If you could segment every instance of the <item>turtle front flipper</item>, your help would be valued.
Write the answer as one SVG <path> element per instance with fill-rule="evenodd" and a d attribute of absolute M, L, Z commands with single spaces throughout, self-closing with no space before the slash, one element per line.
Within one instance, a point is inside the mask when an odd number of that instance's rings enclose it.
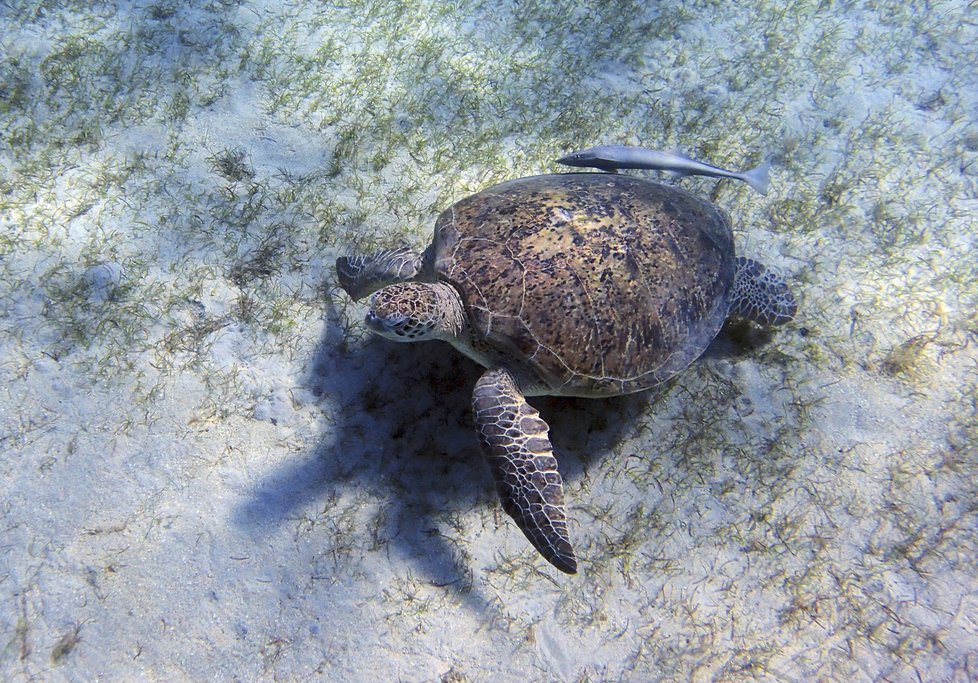
<path fill-rule="evenodd" d="M 390 284 L 413 280 L 422 269 L 423 256 L 407 247 L 401 247 L 393 249 L 383 250 L 371 254 L 348 257 L 341 257 L 336 260 L 336 270 L 340 286 L 355 300 L 362 298 L 379 289 Z"/>
<path fill-rule="evenodd" d="M 791 320 L 797 312 L 797 303 L 786 282 L 762 264 L 752 259 L 740 257 L 736 258 L 736 270 L 728 315 L 742 317 L 764 326 L 781 325 Z"/>
<path fill-rule="evenodd" d="M 473 393 L 473 411 L 484 454 L 490 466 L 505 511 L 512 517 L 534 547 L 551 563 L 561 571 L 572 574 L 577 572 L 576 558 L 568 536 L 561 478 L 548 435 L 549 428 L 536 410 L 527 403 L 513 376 L 507 370 L 497 368 L 486 371 L 478 381 Z"/>

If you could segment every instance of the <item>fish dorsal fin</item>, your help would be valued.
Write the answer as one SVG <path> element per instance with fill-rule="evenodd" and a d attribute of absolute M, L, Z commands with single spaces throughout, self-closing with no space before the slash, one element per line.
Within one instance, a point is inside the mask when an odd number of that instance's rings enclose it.
<path fill-rule="evenodd" d="M 668 153 L 678 158 L 688 161 L 695 161 L 687 155 L 678 147 L 673 147 L 668 150 Z M 665 170 L 664 172 L 671 178 L 676 179 L 686 177 L 693 174 L 691 172 L 678 170 Z"/>

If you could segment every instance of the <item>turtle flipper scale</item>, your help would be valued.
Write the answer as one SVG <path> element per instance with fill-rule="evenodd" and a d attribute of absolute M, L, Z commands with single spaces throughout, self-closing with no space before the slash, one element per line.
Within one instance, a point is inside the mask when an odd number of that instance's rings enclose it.
<path fill-rule="evenodd" d="M 743 257 L 737 257 L 735 275 L 729 310 L 729 315 L 742 317 L 764 326 L 779 325 L 789 322 L 797 312 L 797 303 L 786 282 L 771 270 L 755 260 Z"/>
<path fill-rule="evenodd" d="M 490 466 L 503 507 L 542 556 L 563 572 L 574 574 L 577 570 L 576 558 L 568 536 L 561 478 L 548 435 L 549 428 L 536 410 L 527 403 L 512 375 L 504 369 L 497 368 L 486 371 L 477 383 L 473 395 L 473 411 L 484 454 Z"/>
<path fill-rule="evenodd" d="M 389 284 L 413 280 L 421 270 L 424 256 L 407 247 L 399 247 L 394 249 L 382 250 L 371 254 L 337 258 L 335 265 L 339 284 L 354 300 L 358 300 Z"/>

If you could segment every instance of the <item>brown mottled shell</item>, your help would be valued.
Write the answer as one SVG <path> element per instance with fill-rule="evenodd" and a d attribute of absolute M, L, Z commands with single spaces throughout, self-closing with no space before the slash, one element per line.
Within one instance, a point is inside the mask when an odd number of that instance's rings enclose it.
<path fill-rule="evenodd" d="M 734 246 L 728 220 L 714 205 L 681 189 L 630 176 L 602 173 L 571 173 L 524 178 L 507 182 L 465 198 L 443 212 L 436 223 L 433 248 L 435 274 L 460 291 L 481 351 L 533 383 L 527 393 L 596 396 L 630 393 L 656 385 L 682 370 L 703 352 L 725 321 L 734 274 Z"/>

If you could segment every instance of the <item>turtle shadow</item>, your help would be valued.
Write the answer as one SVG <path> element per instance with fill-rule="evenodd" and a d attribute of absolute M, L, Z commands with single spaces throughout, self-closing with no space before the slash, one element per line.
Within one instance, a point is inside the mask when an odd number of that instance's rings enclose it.
<path fill-rule="evenodd" d="M 236 511 L 237 523 L 247 526 L 284 525 L 315 509 L 328 531 L 318 541 L 327 553 L 383 553 L 389 561 L 405 563 L 432 585 L 454 587 L 474 609 L 482 609 L 473 575 L 481 563 L 467 551 L 465 528 L 460 513 L 479 505 L 499 508 L 502 526 L 487 533 L 520 533 L 502 511 L 489 470 L 481 455 L 471 412 L 471 390 L 484 370 L 443 342 L 400 344 L 369 335 L 360 344 L 348 346 L 338 312 L 329 306 L 323 333 L 303 383 L 331 420 L 313 451 L 286 461 L 257 483 L 253 496 Z M 618 447 L 661 394 L 653 390 L 630 395 L 600 399 L 537 397 L 529 399 L 547 423 L 572 508 L 575 484 Z M 742 356 L 771 339 L 737 326 L 726 326 L 699 360 Z M 361 527 L 344 528 L 333 520 L 348 513 L 351 498 L 372 509 Z M 531 558 L 536 552 L 527 541 L 524 552 Z"/>
<path fill-rule="evenodd" d="M 696 362 L 708 361 L 712 359 L 738 359 L 750 356 L 773 342 L 776 335 L 776 330 L 769 327 L 761 327 L 747 320 L 734 318 L 726 320 L 721 329 L 704 352 Z"/>
<path fill-rule="evenodd" d="M 334 421 L 325 428 L 315 450 L 284 462 L 257 483 L 253 495 L 236 511 L 236 521 L 243 526 L 286 525 L 312 510 L 327 519 L 353 497 L 373 509 L 356 539 L 338 538 L 328 523 L 321 525 L 332 532 L 320 541 L 324 549 L 352 543 L 359 554 L 382 553 L 392 561 L 403 562 L 432 585 L 449 586 L 470 596 L 478 591 L 473 577 L 483 563 L 469 554 L 460 513 L 479 505 L 499 507 L 501 526 L 486 533 L 520 533 L 501 509 L 490 472 L 481 455 L 471 413 L 471 391 L 483 369 L 441 341 L 402 344 L 371 336 L 355 347 L 347 347 L 336 311 L 331 311 L 304 384 Z M 650 399 L 643 394 L 601 400 L 543 397 L 529 399 L 549 425 L 562 476 L 571 485 L 618 442 L 629 421 L 626 415 L 644 410 Z M 527 540 L 524 551 L 530 558 L 537 553 Z"/>

